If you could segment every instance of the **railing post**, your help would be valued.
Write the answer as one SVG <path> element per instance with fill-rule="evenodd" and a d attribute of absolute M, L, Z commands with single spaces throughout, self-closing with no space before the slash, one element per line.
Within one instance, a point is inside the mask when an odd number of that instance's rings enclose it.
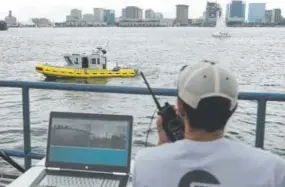
<path fill-rule="evenodd" d="M 23 122 L 24 140 L 24 145 L 25 163 L 25 168 L 26 170 L 30 168 L 31 164 L 31 158 L 27 155 L 31 152 L 31 148 L 30 131 L 30 115 L 29 98 L 29 88 L 27 87 L 23 87 L 22 90 L 22 97 L 23 115 Z"/>
<path fill-rule="evenodd" d="M 259 148 L 264 148 L 264 144 L 265 126 L 266 108 L 266 101 L 263 97 L 262 99 L 259 99 L 257 105 L 258 103 L 257 110 L 257 118 L 256 129 L 256 133 L 255 146 Z"/>

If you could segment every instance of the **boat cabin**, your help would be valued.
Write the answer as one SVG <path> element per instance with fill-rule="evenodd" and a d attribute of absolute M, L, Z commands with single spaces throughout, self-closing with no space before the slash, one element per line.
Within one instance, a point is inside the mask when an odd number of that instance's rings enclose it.
<path fill-rule="evenodd" d="M 84 53 L 82 54 L 68 54 L 64 55 L 64 58 L 69 67 L 70 66 L 71 66 L 75 68 L 81 68 L 88 69 L 86 68 L 99 69 L 106 69 L 107 67 L 107 59 L 105 55 L 106 53 L 106 51 L 101 48 L 96 48 L 99 49 L 95 52 L 92 52 L 91 56 Z"/>

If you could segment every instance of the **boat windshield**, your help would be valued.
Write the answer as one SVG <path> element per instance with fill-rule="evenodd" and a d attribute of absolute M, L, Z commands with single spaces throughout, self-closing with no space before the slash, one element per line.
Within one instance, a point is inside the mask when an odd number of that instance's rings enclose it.
<path fill-rule="evenodd" d="M 65 57 L 64 56 L 65 60 L 68 64 L 69 65 L 73 65 L 72 60 L 71 62 L 70 57 L 66 56 Z"/>

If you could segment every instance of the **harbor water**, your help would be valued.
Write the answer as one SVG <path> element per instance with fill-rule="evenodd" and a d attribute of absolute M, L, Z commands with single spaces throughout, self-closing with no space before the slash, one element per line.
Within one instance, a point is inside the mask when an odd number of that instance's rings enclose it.
<path fill-rule="evenodd" d="M 236 75 L 240 86 L 240 91 L 255 92 L 285 92 L 285 55 L 284 51 L 285 29 L 281 28 L 232 28 L 228 31 L 233 37 L 226 39 L 215 39 L 211 35 L 215 28 L 115 28 L 16 28 L 0 33 L 0 80 L 7 80 L 44 81 L 44 77 L 36 72 L 34 68 L 37 63 L 52 63 L 58 65 L 64 64 L 62 55 L 69 52 L 74 53 L 90 52 L 98 46 L 107 47 L 109 65 L 113 66 L 117 63 L 121 65 L 135 65 L 143 72 L 152 87 L 169 88 L 175 88 L 179 70 L 182 66 L 187 64 L 192 65 L 203 60 L 212 60 L 217 61 L 230 70 Z M 78 92 L 42 90 L 32 90 L 30 92 L 31 130 L 32 134 L 31 138 L 33 151 L 45 153 L 49 115 L 50 111 L 63 111 L 95 113 L 130 114 L 134 116 L 133 148 L 133 157 L 139 149 L 144 147 L 146 135 L 155 107 L 151 96 Z M 23 149 L 22 94 L 21 89 L 13 88 L 0 88 L 0 123 L 0 148 L 8 148 Z M 254 146 L 257 106 L 255 101 L 240 101 L 236 114 L 232 117 L 226 130 L 229 138 Z M 265 149 L 281 155 L 285 157 L 285 104 L 278 102 L 268 102 L 267 107 L 265 142 Z M 100 79 L 77 82 L 82 83 L 113 85 L 135 86 L 146 87 L 140 76 L 133 78 L 118 78 Z M 153 132 L 150 132 L 149 145 L 155 145 L 156 139 L 154 119 L 152 126 Z M 166 101 L 175 103 L 175 97 L 159 97 L 162 104 Z M 4 161 L 0 160 L 0 168 L 11 168 Z"/>

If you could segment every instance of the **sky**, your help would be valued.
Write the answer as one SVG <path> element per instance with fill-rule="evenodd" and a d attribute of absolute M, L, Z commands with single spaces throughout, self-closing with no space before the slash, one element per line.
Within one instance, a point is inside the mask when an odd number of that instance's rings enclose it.
<path fill-rule="evenodd" d="M 189 5 L 189 18 L 197 18 L 201 16 L 205 10 L 207 0 L 78 0 L 49 0 L 45 1 L 39 0 L 8 0 L 6 1 L 2 0 L 0 8 L 0 20 L 5 18 L 8 14 L 8 10 L 12 10 L 13 14 L 19 22 L 28 22 L 31 18 L 38 17 L 45 17 L 53 21 L 58 22 L 65 21 L 65 17 L 69 14 L 71 9 L 75 8 L 83 10 L 83 14 L 88 13 L 93 13 L 93 8 L 97 7 L 100 8 L 105 8 L 112 9 L 116 11 L 116 17 L 121 16 L 121 9 L 126 6 L 138 6 L 143 9 L 152 8 L 154 11 L 163 13 L 165 18 L 175 18 L 175 4 L 185 4 Z M 248 0 L 245 2 L 263 2 L 267 3 L 266 9 L 281 8 L 285 13 L 285 0 Z M 217 0 L 218 3 L 222 4 L 223 8 L 230 0 Z M 211 1 L 216 1 L 214 0 L 208 0 Z"/>

